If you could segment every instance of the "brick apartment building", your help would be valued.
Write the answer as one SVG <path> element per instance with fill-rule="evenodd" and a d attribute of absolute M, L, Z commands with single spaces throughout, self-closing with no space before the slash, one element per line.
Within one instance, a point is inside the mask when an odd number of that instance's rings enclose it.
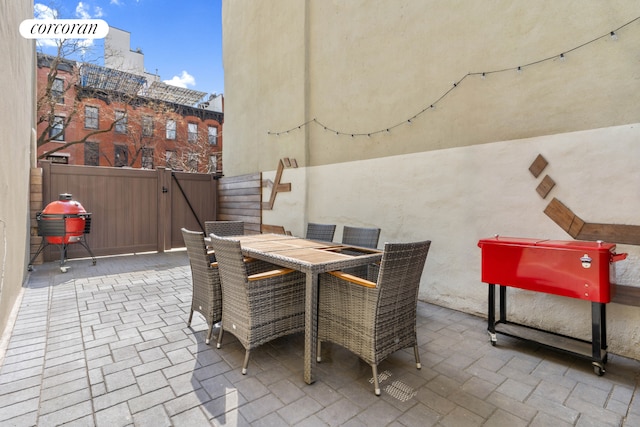
<path fill-rule="evenodd" d="M 222 174 L 222 95 L 209 97 L 209 101 L 201 101 L 206 93 L 168 85 L 141 73 L 133 73 L 92 64 L 73 62 L 39 54 L 37 60 L 38 115 L 38 157 L 60 163 L 83 165 L 146 168 L 165 166 L 177 170 Z M 215 101 L 219 107 L 212 108 L 210 101 Z M 52 67 L 57 69 L 57 73 L 50 73 Z"/>

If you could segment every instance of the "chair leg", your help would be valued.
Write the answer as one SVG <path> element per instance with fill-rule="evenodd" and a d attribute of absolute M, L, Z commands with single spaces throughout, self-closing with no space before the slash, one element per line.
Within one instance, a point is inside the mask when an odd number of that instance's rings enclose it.
<path fill-rule="evenodd" d="M 218 338 L 216 347 L 219 349 L 220 348 L 221 348 L 222 339 L 224 330 L 221 326 L 220 331 L 220 333 Z"/>
<path fill-rule="evenodd" d="M 190 310 L 190 314 L 189 316 L 187 325 L 188 327 L 191 326 L 192 319 L 194 312 L 194 310 L 192 309 Z"/>
<path fill-rule="evenodd" d="M 374 392 L 376 396 L 380 396 L 381 392 L 378 379 L 377 366 L 376 364 L 371 364 L 373 376 L 374 386 Z"/>
<path fill-rule="evenodd" d="M 248 361 L 249 363 L 250 350 L 246 350 L 245 357 L 242 369 L 242 375 L 246 375 L 247 371 Z"/>
<path fill-rule="evenodd" d="M 209 345 L 210 341 L 212 337 L 213 329 L 214 326 L 213 322 L 212 322 L 209 328 L 207 336 L 205 342 L 205 344 Z"/>
<path fill-rule="evenodd" d="M 419 352 L 417 344 L 414 347 L 414 351 L 416 363 L 416 367 L 419 371 L 421 368 L 421 360 L 420 362 Z"/>
<path fill-rule="evenodd" d="M 317 343 L 317 351 L 316 358 L 318 363 L 322 362 L 321 361 L 321 342 L 318 338 Z"/>

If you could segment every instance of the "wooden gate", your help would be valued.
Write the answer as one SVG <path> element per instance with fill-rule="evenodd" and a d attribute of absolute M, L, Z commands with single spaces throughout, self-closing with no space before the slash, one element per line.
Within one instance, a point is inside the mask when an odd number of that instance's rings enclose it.
<path fill-rule="evenodd" d="M 84 166 L 61 165 L 42 161 L 42 207 L 33 206 L 31 227 L 35 245 L 32 244 L 32 254 L 39 243 L 35 213 L 52 201 L 57 200 L 60 193 L 69 193 L 91 214 L 91 230 L 87 237 L 87 243 L 96 256 L 166 250 L 184 245 L 180 231 L 181 226 L 199 231 L 205 220 L 215 219 L 217 211 L 217 183 L 213 175 L 175 172 L 164 168 L 153 170 Z M 80 245 L 69 245 L 68 258 L 83 257 L 88 255 Z M 60 256 L 57 248 L 50 248 L 45 251 L 45 261 L 57 260 Z"/>

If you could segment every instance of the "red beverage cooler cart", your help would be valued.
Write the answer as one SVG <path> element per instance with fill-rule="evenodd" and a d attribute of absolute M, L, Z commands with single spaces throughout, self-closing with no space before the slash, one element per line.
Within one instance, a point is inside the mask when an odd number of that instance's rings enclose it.
<path fill-rule="evenodd" d="M 602 242 L 546 240 L 539 239 L 502 237 L 496 236 L 492 238 L 482 239 L 477 243 L 482 253 L 482 281 L 489 285 L 488 317 L 488 330 L 493 346 L 497 341 L 497 333 L 535 342 L 548 347 L 591 360 L 596 374 L 603 375 L 605 371 L 604 366 L 607 360 L 606 327 L 606 304 L 610 302 L 615 288 L 615 262 L 626 258 L 627 253 L 615 254 L 616 244 Z M 511 287 L 591 301 L 592 327 L 592 341 L 586 341 L 507 321 L 507 287 Z M 499 321 L 495 319 L 495 285 L 499 285 Z"/>

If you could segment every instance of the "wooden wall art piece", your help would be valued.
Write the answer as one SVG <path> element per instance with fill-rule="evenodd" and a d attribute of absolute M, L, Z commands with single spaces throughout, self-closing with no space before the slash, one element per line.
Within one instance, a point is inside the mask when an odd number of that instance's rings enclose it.
<path fill-rule="evenodd" d="M 286 168 L 297 168 L 298 166 L 295 159 L 284 158 L 279 160 L 279 161 L 276 173 L 275 181 L 267 180 L 263 180 L 263 187 L 271 187 L 271 194 L 268 202 L 262 202 L 262 210 L 272 210 L 274 205 L 277 193 L 282 192 L 291 192 L 291 183 L 281 183 L 283 170 Z"/>
<path fill-rule="evenodd" d="M 544 213 L 572 237 L 577 240 L 595 241 L 600 240 L 615 243 L 636 245 L 640 245 L 640 226 L 636 225 L 611 224 L 591 223 L 586 222 L 560 201 L 554 197 L 545 208 Z M 555 185 L 555 181 L 546 175 L 536 189 L 539 195 L 545 199 Z M 546 167 L 548 163 L 542 155 L 538 155 L 528 170 L 537 178 Z"/>

